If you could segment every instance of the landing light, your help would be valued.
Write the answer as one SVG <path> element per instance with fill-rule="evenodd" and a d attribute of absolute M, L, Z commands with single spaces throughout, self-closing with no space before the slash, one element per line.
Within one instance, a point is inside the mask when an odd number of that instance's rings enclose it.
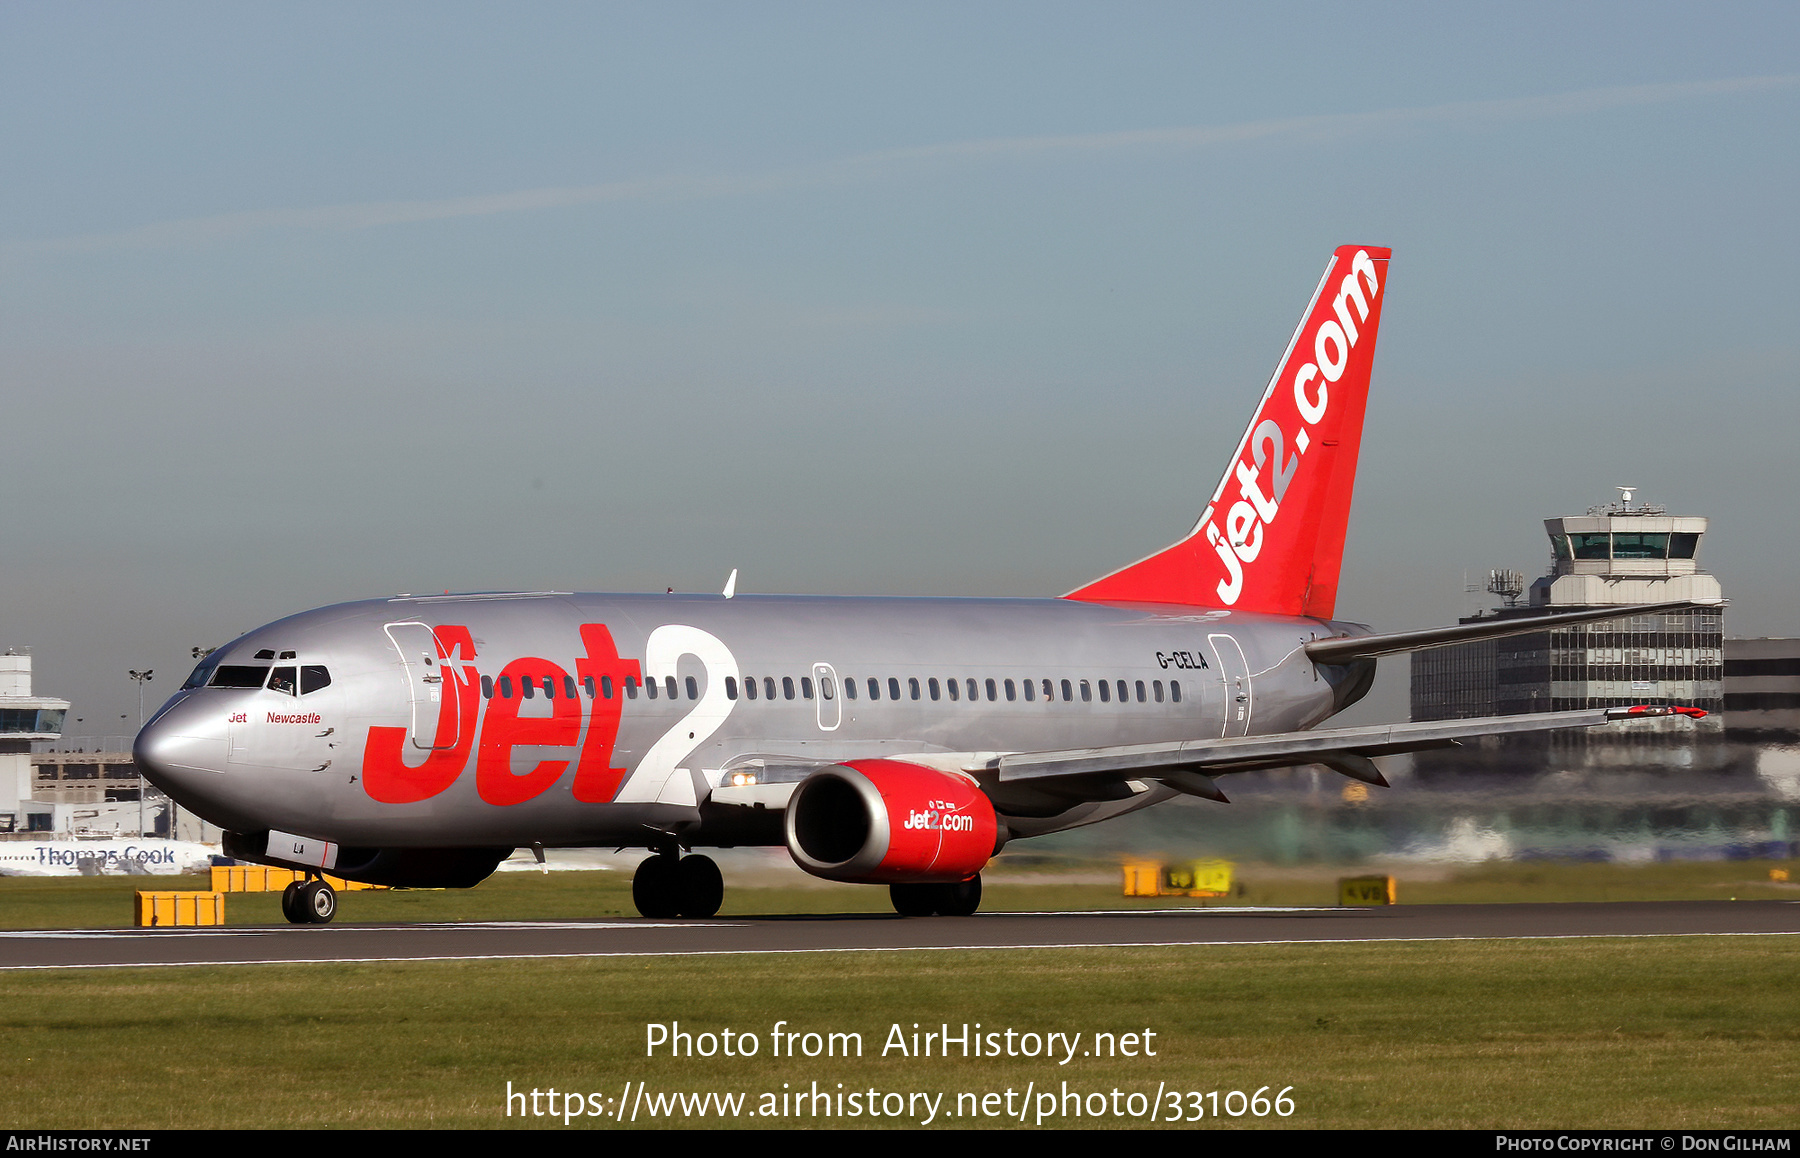
<path fill-rule="evenodd" d="M 732 773 L 730 777 L 730 787 L 744 787 L 753 786 L 758 783 L 756 773 L 741 771 Z"/>

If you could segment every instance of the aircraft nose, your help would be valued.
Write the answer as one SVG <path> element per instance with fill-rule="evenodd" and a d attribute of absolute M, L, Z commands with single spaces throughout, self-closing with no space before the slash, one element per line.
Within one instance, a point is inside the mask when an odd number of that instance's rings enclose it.
<path fill-rule="evenodd" d="M 172 705 L 140 731 L 133 746 L 134 761 L 144 776 L 183 805 L 193 807 L 215 791 L 226 770 L 227 752 L 226 724 L 220 712 L 210 710 L 191 695 L 187 699 Z"/>

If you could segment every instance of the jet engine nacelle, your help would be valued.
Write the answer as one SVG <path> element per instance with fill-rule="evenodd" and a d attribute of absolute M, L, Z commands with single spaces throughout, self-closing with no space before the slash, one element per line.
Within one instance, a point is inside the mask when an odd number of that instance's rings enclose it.
<path fill-rule="evenodd" d="M 900 761 L 869 759 L 835 765 L 813 773 L 795 789 L 785 814 L 786 838 L 791 856 L 800 867 L 818 877 L 854 883 L 957 883 L 973 877 L 998 850 L 998 820 L 986 796 L 971 779 Z"/>

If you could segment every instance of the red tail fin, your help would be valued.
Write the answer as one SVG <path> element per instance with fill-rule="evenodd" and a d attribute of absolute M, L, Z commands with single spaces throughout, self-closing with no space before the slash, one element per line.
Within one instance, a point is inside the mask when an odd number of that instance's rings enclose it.
<path fill-rule="evenodd" d="M 1347 245 L 1334 254 L 1289 347 L 1208 507 L 1185 539 L 1141 561 L 1069 593 L 1068 598 L 1089 601 L 1159 602 L 1224 607 L 1274 614 L 1331 617 L 1334 609 L 1372 364 L 1391 250 Z"/>

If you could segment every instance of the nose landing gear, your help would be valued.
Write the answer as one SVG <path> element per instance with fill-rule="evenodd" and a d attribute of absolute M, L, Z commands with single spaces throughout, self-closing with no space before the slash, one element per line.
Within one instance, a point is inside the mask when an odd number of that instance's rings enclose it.
<path fill-rule="evenodd" d="M 335 916 L 337 905 L 335 891 L 322 879 L 291 882 L 283 892 L 281 903 L 282 914 L 291 924 L 328 924 Z"/>
<path fill-rule="evenodd" d="M 714 916 L 722 903 L 723 891 L 722 875 L 715 862 L 703 855 L 680 857 L 675 850 L 661 851 L 640 863 L 633 880 L 633 904 L 643 916 L 655 918 L 685 917 L 706 918 Z"/>

